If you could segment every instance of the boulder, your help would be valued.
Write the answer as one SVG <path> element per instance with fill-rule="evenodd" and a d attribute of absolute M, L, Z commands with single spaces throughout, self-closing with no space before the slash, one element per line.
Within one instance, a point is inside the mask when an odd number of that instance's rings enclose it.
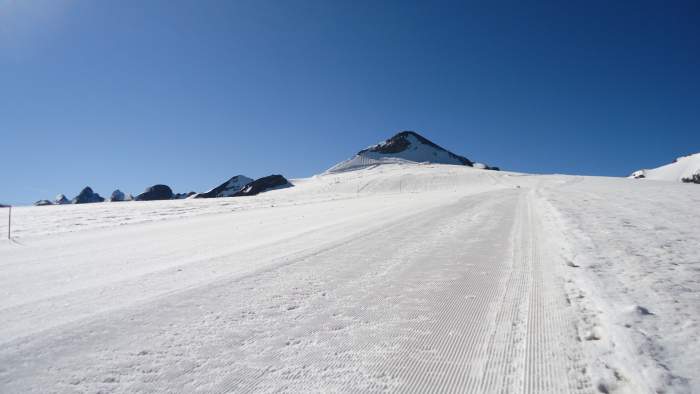
<path fill-rule="evenodd" d="M 121 191 L 118 189 L 114 191 L 113 191 L 110 197 L 109 201 L 114 202 L 118 202 L 125 201 L 125 194 Z"/>
<path fill-rule="evenodd" d="M 104 198 L 99 195 L 98 193 L 94 193 L 90 187 L 85 187 L 80 193 L 79 195 L 74 198 L 71 202 L 73 204 L 80 204 L 89 203 L 104 202 Z"/>
<path fill-rule="evenodd" d="M 158 184 L 148 188 L 142 193 L 136 196 L 135 200 L 140 201 L 167 200 L 172 199 L 173 195 L 172 189 L 166 185 Z"/>
<path fill-rule="evenodd" d="M 58 205 L 70 204 L 70 200 L 68 200 L 64 194 L 58 194 L 55 198 L 54 203 Z"/>
<path fill-rule="evenodd" d="M 247 184 L 238 192 L 232 195 L 235 197 L 242 196 L 252 196 L 271 189 L 276 189 L 286 187 L 290 187 L 291 185 L 286 178 L 281 175 L 271 175 L 266 177 L 260 178 Z"/>

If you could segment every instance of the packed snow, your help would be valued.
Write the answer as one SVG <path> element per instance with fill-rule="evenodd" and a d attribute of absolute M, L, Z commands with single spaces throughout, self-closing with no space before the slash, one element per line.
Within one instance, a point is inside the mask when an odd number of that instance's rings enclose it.
<path fill-rule="evenodd" d="M 399 163 L 292 180 L 294 187 L 243 197 L 13 208 L 13 239 L 0 244 L 0 392 L 341 392 L 410 391 L 561 393 L 679 393 L 700 392 L 700 212 L 700 186 L 598 177 L 549 176 L 487 171 L 465 166 Z M 7 232 L 6 220 L 0 220 L 0 233 Z"/>
<path fill-rule="evenodd" d="M 695 176 L 700 178 L 700 153 L 694 154 L 677 158 L 674 162 L 663 166 L 652 169 L 647 169 L 635 171 L 630 177 L 631 178 L 678 182 L 686 181 L 687 182 Z"/>

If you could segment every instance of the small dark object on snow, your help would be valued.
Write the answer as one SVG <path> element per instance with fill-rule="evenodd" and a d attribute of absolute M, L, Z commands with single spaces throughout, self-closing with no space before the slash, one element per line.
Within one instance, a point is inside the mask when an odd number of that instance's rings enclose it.
<path fill-rule="evenodd" d="M 641 315 L 654 315 L 653 313 L 649 311 L 650 310 L 642 306 L 637 306 L 636 309 L 637 313 L 638 313 Z"/>
<path fill-rule="evenodd" d="M 700 173 L 696 173 L 690 176 L 691 177 L 682 178 L 682 182 L 687 183 L 691 183 L 700 184 Z"/>

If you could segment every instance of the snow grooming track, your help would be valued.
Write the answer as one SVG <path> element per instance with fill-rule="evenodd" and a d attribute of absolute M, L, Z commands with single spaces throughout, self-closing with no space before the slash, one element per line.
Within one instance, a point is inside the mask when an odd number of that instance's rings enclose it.
<path fill-rule="evenodd" d="M 532 191 L 520 196 L 512 233 L 512 266 L 506 282 L 494 324 L 494 329 L 488 343 L 487 358 L 480 387 L 474 392 L 496 393 L 591 393 L 592 389 L 582 359 L 580 347 L 576 339 L 576 332 L 568 313 L 563 288 L 559 285 L 559 278 L 555 275 L 556 269 L 552 261 L 542 258 L 540 251 L 541 245 L 538 219 L 534 215 L 532 204 Z"/>
<path fill-rule="evenodd" d="M 541 220 L 533 211 L 534 190 L 529 190 L 522 200 L 519 218 L 520 230 L 516 232 L 520 239 L 515 241 L 514 260 L 525 272 L 525 281 L 529 283 L 527 298 L 527 321 L 526 338 L 524 343 L 525 359 L 523 386 L 523 393 L 589 393 L 593 391 L 583 358 L 580 344 L 570 306 L 567 302 L 562 280 L 558 271 L 561 265 L 551 254 L 542 259 Z"/>
<path fill-rule="evenodd" d="M 587 393 L 592 391 L 581 357 L 570 313 L 557 273 L 558 267 L 539 237 L 539 222 L 532 210 L 532 192 L 524 188 L 498 190 L 445 200 L 441 205 L 413 212 L 329 245 L 320 245 L 309 235 L 302 236 L 312 248 L 243 277 L 223 278 L 103 315 L 62 326 L 0 346 L 0 392 L 44 392 L 47 387 L 60 392 L 384 392 L 549 393 Z"/>

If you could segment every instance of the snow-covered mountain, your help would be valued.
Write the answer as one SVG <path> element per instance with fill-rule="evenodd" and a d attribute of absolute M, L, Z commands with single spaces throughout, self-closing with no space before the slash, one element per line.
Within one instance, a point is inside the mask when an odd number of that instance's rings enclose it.
<path fill-rule="evenodd" d="M 337 164 L 326 172 L 335 173 L 358 169 L 381 164 L 408 162 L 424 162 L 470 166 L 474 166 L 474 162 L 462 156 L 452 153 L 413 131 L 402 131 L 387 140 L 360 151 L 353 157 Z M 482 164 L 480 168 L 491 169 L 498 169 L 495 167 L 491 167 Z"/>
<path fill-rule="evenodd" d="M 636 171 L 629 176 L 629 178 L 659 180 L 666 181 L 700 183 L 700 153 L 696 153 L 691 155 L 680 157 L 669 164 L 652 169 L 644 169 Z"/>
<path fill-rule="evenodd" d="M 194 196 L 194 198 L 209 198 L 226 197 L 230 197 L 239 192 L 245 186 L 254 180 L 250 178 L 243 175 L 236 175 L 231 178 L 225 182 L 214 188 L 204 193 L 200 193 Z"/>

